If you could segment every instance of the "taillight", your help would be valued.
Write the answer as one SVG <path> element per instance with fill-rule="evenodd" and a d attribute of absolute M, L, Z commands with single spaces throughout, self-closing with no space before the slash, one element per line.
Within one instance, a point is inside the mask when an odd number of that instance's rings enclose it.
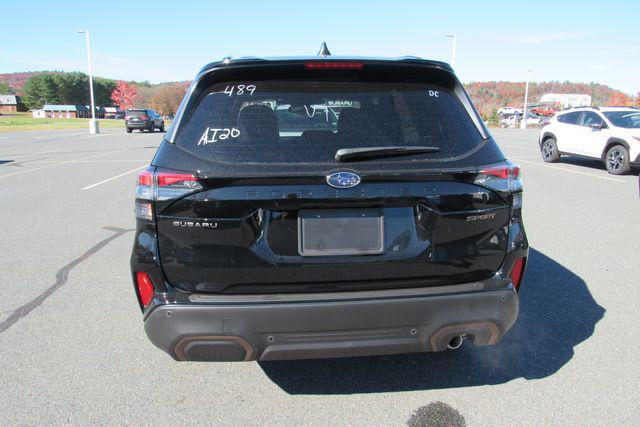
<path fill-rule="evenodd" d="M 163 201 L 178 198 L 199 190 L 203 188 L 194 174 L 164 171 L 154 171 L 154 167 L 150 167 L 139 173 L 136 189 L 136 202 L 135 213 L 137 218 L 152 221 L 153 219 L 153 201 Z"/>
<path fill-rule="evenodd" d="M 509 274 L 509 277 L 514 285 L 517 290 L 521 283 L 523 276 L 524 269 L 525 263 L 525 258 L 518 258 L 514 263 Z"/>
<path fill-rule="evenodd" d="M 316 70 L 320 69 L 329 70 L 359 70 L 363 68 L 363 63 L 354 61 L 317 61 L 313 62 L 308 62 L 304 64 L 306 69 Z"/>
<path fill-rule="evenodd" d="M 488 187 L 500 192 L 513 192 L 522 190 L 522 183 L 520 175 L 520 169 L 518 166 L 511 164 L 504 164 L 497 166 L 489 166 L 482 169 L 478 172 L 474 181 L 476 184 Z"/>
<path fill-rule="evenodd" d="M 136 272 L 136 285 L 138 293 L 139 303 L 145 308 L 147 307 L 153 298 L 154 292 L 154 287 L 152 282 L 149 276 L 146 272 Z"/>
<path fill-rule="evenodd" d="M 199 183 L 197 178 L 192 174 L 165 172 L 155 172 L 156 191 L 155 200 L 162 201 L 177 198 L 193 192 L 202 189 L 202 185 Z"/>

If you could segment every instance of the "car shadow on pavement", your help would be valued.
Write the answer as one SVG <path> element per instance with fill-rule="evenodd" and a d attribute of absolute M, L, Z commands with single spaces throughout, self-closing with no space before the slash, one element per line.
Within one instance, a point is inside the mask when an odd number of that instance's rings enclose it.
<path fill-rule="evenodd" d="M 520 296 L 520 313 L 517 322 L 502 341 L 495 346 L 478 347 L 466 342 L 460 350 L 432 353 L 352 358 L 266 362 L 259 363 L 267 377 L 289 394 L 338 394 L 371 393 L 449 388 L 499 384 L 519 378 L 536 379 L 547 377 L 559 371 L 573 356 L 575 347 L 591 336 L 598 321 L 603 317 L 605 310 L 594 300 L 585 283 L 580 277 L 538 251 L 530 249 L 526 276 Z"/>
<path fill-rule="evenodd" d="M 591 159 L 579 157 L 566 156 L 562 156 L 558 163 L 563 164 L 571 165 L 588 169 L 597 169 L 606 172 L 606 168 L 604 164 L 601 160 Z M 629 173 L 631 175 L 639 175 L 640 168 L 636 168 L 632 167 Z M 616 175 L 611 175 L 614 177 Z"/>

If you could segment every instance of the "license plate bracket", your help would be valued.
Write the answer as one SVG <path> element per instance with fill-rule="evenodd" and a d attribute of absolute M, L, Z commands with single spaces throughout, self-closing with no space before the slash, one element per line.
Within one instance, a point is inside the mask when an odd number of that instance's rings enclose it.
<path fill-rule="evenodd" d="M 319 209 L 301 210 L 298 214 L 298 251 L 301 256 L 328 256 L 381 254 L 384 250 L 384 217 L 382 209 L 372 208 L 365 208 L 361 209 Z"/>

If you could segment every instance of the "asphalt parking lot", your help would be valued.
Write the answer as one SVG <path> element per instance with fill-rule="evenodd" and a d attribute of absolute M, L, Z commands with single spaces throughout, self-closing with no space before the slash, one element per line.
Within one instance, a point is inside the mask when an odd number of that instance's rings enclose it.
<path fill-rule="evenodd" d="M 329 360 L 259 363 L 178 363 L 151 345 L 145 337 L 132 288 L 128 265 L 134 225 L 133 196 L 136 172 L 150 162 L 162 134 L 128 134 L 119 129 L 92 136 L 80 131 L 0 133 L 0 424 L 89 424 L 344 425 L 401 425 L 417 419 L 472 425 L 617 424 L 636 425 L 640 419 L 639 357 L 640 283 L 638 277 L 640 204 L 637 173 L 620 177 L 610 176 L 598 162 L 570 159 L 554 165 L 543 164 L 536 144 L 537 130 L 494 130 L 494 135 L 507 155 L 522 167 L 525 186 L 524 218 L 532 251 L 521 297 L 521 315 L 512 332 L 497 346 L 477 348 L 467 343 L 460 350 L 441 353 Z"/>

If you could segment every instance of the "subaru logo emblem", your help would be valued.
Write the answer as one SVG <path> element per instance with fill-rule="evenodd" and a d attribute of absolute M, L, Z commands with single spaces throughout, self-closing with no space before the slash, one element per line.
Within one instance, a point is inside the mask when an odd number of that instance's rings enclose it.
<path fill-rule="evenodd" d="M 327 184 L 335 188 L 350 188 L 355 186 L 359 184 L 361 180 L 360 176 L 354 173 L 348 172 L 338 172 L 331 174 L 326 177 Z"/>

